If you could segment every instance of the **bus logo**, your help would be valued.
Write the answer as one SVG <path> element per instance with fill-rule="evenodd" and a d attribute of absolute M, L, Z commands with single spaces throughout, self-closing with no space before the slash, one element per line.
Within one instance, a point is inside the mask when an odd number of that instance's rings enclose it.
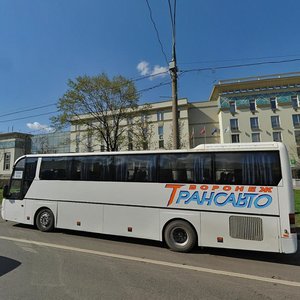
<path fill-rule="evenodd" d="M 195 185 L 173 184 L 166 184 L 164 188 L 171 189 L 171 193 L 168 202 L 167 206 L 172 206 L 181 204 L 188 205 L 193 203 L 202 206 L 209 206 L 214 205 L 218 207 L 231 206 L 237 208 L 253 208 L 262 209 L 270 206 L 272 202 L 272 198 L 271 194 L 274 188 L 270 187 L 246 186 L 231 186 L 227 185 L 223 186 L 215 185 L 210 186 L 208 185 Z"/>

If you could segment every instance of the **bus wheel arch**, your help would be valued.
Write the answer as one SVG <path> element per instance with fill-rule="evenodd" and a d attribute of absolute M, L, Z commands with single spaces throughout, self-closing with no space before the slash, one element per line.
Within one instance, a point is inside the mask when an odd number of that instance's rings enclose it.
<path fill-rule="evenodd" d="M 162 231 L 163 241 L 167 246 L 170 250 L 178 252 L 189 252 L 196 246 L 198 239 L 197 232 L 193 224 L 186 220 L 179 218 L 175 218 L 177 219 L 172 219 L 167 222 L 164 226 Z"/>
<path fill-rule="evenodd" d="M 54 216 L 53 212 L 50 208 L 46 207 L 40 207 L 36 212 L 34 218 L 34 222 L 36 226 L 40 231 L 45 232 L 49 232 L 54 230 L 55 217 Z"/>

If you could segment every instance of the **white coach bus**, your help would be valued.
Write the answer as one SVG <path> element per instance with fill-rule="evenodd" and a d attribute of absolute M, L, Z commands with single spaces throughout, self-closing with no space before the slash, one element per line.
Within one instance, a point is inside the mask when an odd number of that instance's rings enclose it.
<path fill-rule="evenodd" d="M 294 253 L 297 249 L 297 240 L 295 224 L 294 201 L 291 173 L 287 151 L 283 143 L 224 144 L 202 145 L 190 150 L 89 153 L 30 155 L 23 156 L 16 161 L 9 185 L 4 188 L 4 198 L 2 206 L 2 218 L 6 220 L 35 225 L 42 231 L 49 231 L 59 228 L 164 241 L 170 249 L 183 252 L 190 251 L 195 245 L 286 253 Z"/>

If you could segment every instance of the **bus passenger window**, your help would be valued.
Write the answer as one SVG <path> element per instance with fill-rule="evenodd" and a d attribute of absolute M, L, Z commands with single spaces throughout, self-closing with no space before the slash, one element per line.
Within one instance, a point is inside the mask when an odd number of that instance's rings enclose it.
<path fill-rule="evenodd" d="M 144 182 L 156 182 L 156 157 L 153 155 L 119 155 L 115 157 L 115 173 L 117 181 L 123 181 Z"/>
<path fill-rule="evenodd" d="M 72 161 L 72 157 L 47 157 L 42 159 L 42 161 L 40 171 L 40 179 L 43 180 L 72 180 L 71 171 Z"/>
<path fill-rule="evenodd" d="M 211 183 L 212 179 L 211 164 L 211 154 L 189 153 L 184 153 L 180 154 L 160 154 L 159 182 L 164 182 L 189 183 Z"/>
<path fill-rule="evenodd" d="M 280 181 L 282 176 L 281 173 L 279 155 L 278 151 L 260 151 L 250 152 L 231 152 L 215 153 L 215 165 L 216 179 L 217 183 L 226 184 L 258 185 L 276 186 Z"/>

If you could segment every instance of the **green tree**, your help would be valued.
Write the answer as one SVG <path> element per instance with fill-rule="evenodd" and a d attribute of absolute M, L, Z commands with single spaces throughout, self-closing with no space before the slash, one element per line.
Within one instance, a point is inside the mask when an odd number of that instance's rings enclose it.
<path fill-rule="evenodd" d="M 134 83 L 122 76 L 116 76 L 111 79 L 104 73 L 97 76 L 83 76 L 77 77 L 74 81 L 69 79 L 68 84 L 69 89 L 59 100 L 57 106 L 59 115 L 51 119 L 53 124 L 56 128 L 77 124 L 85 126 L 90 134 L 95 135 L 95 138 L 104 142 L 107 151 L 117 151 L 123 142 L 126 129 L 125 123 L 128 115 L 137 110 L 138 96 Z"/>

